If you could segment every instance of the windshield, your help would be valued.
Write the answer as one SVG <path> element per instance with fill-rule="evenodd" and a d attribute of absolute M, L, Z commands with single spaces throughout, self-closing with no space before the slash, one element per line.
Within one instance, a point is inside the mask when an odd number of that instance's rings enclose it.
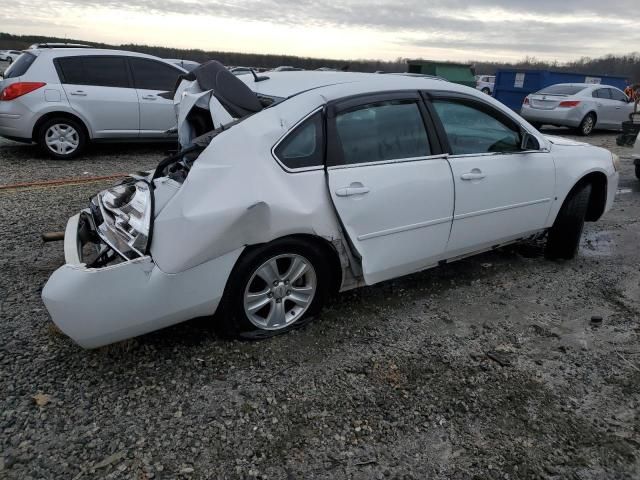
<path fill-rule="evenodd" d="M 11 64 L 4 74 L 4 78 L 16 78 L 21 76 L 25 74 L 37 57 L 29 53 L 24 53 L 19 56 L 17 60 Z"/>
<path fill-rule="evenodd" d="M 552 85 L 541 90 L 536 94 L 545 95 L 574 95 L 586 89 L 586 86 L 564 85 L 559 84 L 557 85 Z"/>

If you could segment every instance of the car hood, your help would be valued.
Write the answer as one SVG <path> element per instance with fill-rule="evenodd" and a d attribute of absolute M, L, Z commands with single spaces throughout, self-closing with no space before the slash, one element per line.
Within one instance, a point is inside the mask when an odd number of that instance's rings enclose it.
<path fill-rule="evenodd" d="M 591 146 L 590 144 L 569 139 L 562 137 L 548 135 L 543 136 L 551 143 L 554 145 L 563 146 Z"/>

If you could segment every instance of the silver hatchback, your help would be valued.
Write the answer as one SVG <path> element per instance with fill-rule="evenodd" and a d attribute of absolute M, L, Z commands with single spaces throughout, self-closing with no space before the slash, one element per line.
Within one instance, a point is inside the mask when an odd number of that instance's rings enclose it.
<path fill-rule="evenodd" d="M 178 79 L 186 70 L 156 57 L 132 52 L 86 48 L 42 48 L 27 50 L 8 68 L 0 82 L 0 136 L 19 141 L 37 143 L 46 154 L 57 159 L 68 159 L 79 155 L 89 141 L 136 141 L 140 140 L 175 141 L 176 136 L 165 133 L 176 126 L 176 117 L 172 98 L 163 98 L 162 93 L 173 90 Z"/>
<path fill-rule="evenodd" d="M 574 83 L 576 84 L 558 84 L 547 87 L 525 98 L 521 113 L 524 118 L 538 128 L 544 125 L 563 126 L 577 128 L 580 134 L 586 136 L 590 135 L 594 129 L 618 130 L 622 129 L 622 122 L 629 120 L 634 108 L 633 102 L 619 89 L 611 86 L 603 85 Z"/>

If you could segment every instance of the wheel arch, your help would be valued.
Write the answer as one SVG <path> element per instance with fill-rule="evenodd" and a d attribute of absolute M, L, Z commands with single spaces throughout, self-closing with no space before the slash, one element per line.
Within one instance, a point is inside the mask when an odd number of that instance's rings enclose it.
<path fill-rule="evenodd" d="M 285 242 L 291 240 L 314 246 L 323 252 L 328 260 L 329 267 L 331 275 L 331 285 L 329 286 L 331 293 L 336 293 L 340 290 L 343 280 L 343 271 L 339 253 L 331 242 L 323 237 L 312 234 L 297 233 L 279 237 L 268 242 L 250 245 L 247 246 L 237 260 L 233 271 L 246 255 L 258 249 L 274 246 L 281 242 Z"/>
<path fill-rule="evenodd" d="M 36 122 L 32 130 L 32 137 L 31 137 L 34 142 L 37 142 L 37 136 L 40 129 L 45 122 L 53 118 L 66 118 L 71 119 L 79 123 L 82 127 L 88 140 L 92 138 L 91 132 L 87 125 L 85 121 L 77 115 L 66 111 L 56 110 L 57 111 L 48 112 L 42 115 Z"/>
<path fill-rule="evenodd" d="M 566 196 L 560 210 L 560 212 L 574 193 L 586 184 L 591 184 L 592 188 L 589 199 L 589 203 L 586 216 L 584 221 L 595 222 L 603 215 L 606 205 L 608 183 L 606 173 L 599 171 L 593 171 L 583 176 L 571 189 Z"/>

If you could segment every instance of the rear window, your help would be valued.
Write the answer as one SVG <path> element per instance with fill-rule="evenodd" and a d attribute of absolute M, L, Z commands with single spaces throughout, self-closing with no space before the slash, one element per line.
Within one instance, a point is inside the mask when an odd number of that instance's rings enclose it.
<path fill-rule="evenodd" d="M 552 85 L 541 90 L 536 94 L 547 95 L 568 95 L 566 96 L 574 95 L 582 91 L 587 87 L 583 86 L 562 85 Z"/>
<path fill-rule="evenodd" d="M 16 78 L 21 76 L 25 74 L 37 58 L 36 56 L 30 53 L 25 53 L 20 55 L 16 61 L 12 63 L 10 67 L 5 71 L 4 76 L 6 78 Z"/>
<path fill-rule="evenodd" d="M 119 57 L 96 56 L 94 57 L 74 56 L 76 57 L 63 57 L 56 60 L 59 70 L 62 82 L 66 84 L 87 85 L 124 88 L 129 87 L 129 78 L 127 68 L 126 59 Z"/>

